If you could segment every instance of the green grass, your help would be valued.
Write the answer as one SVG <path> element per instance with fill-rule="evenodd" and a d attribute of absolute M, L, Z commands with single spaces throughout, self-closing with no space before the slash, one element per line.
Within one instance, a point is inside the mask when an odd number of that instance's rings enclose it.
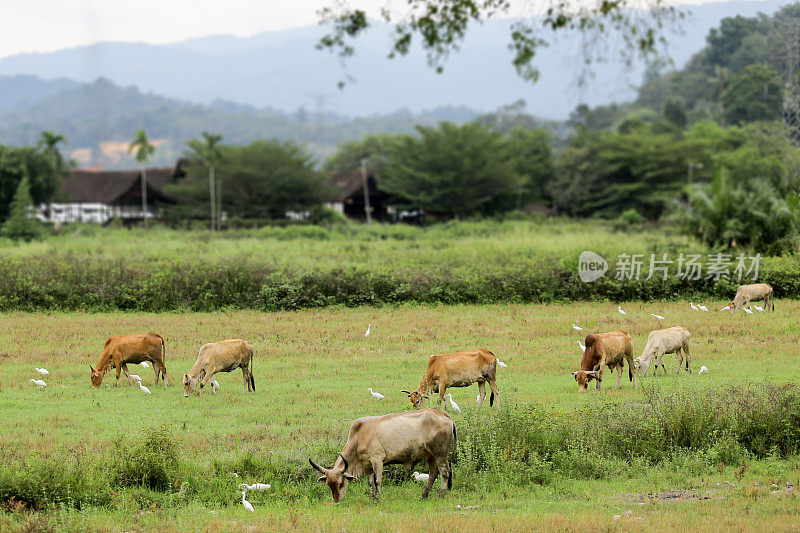
<path fill-rule="evenodd" d="M 585 446 L 588 425 L 600 432 L 606 422 L 587 423 L 594 412 L 618 417 L 653 397 L 691 400 L 722 391 L 799 381 L 800 302 L 778 299 L 775 314 L 754 315 L 692 312 L 686 302 L 625 303 L 627 318 L 617 313 L 615 304 L 456 306 L 332 309 L 264 314 L 250 311 L 182 314 L 7 314 L 0 317 L 0 456 L 0 490 L 10 487 L 44 505 L 0 501 L 0 528 L 227 530 L 253 525 L 265 529 L 452 529 L 454 521 L 471 529 L 527 530 L 534 523 L 551 530 L 616 529 L 791 529 L 800 511 L 794 492 L 772 494 L 772 485 L 798 484 L 798 457 L 775 454 L 758 457 L 740 450 L 671 448 L 658 451 L 658 461 L 597 450 L 598 465 L 585 464 L 578 453 L 540 464 L 541 480 L 522 479 L 513 468 L 519 446 L 503 447 L 503 416 L 512 421 L 530 408 L 544 425 L 532 435 L 556 435 L 574 419 L 574 446 Z M 417 386 L 430 354 L 479 347 L 489 348 L 510 366 L 499 371 L 500 408 L 475 413 L 476 387 L 451 391 L 465 413 L 455 417 L 464 440 L 499 438 L 494 469 L 473 472 L 470 460 L 462 457 L 455 469 L 454 490 L 442 500 L 419 501 L 420 486 L 406 479 L 401 469 L 389 469 L 381 503 L 370 502 L 365 480 L 354 484 L 341 506 L 334 506 L 306 463 L 308 456 L 328 465 L 344 443 L 348 427 L 356 417 L 408 410 L 408 400 L 398 390 Z M 649 331 L 659 326 L 649 312 L 667 316 L 663 326 L 682 325 L 691 330 L 694 374 L 675 376 L 672 356 L 665 357 L 671 375 L 644 378 L 638 391 L 625 379 L 620 390 L 613 390 L 616 378 L 609 375 L 602 391 L 579 395 L 571 374 L 581 361 L 572 321 L 592 332 L 622 329 L 632 334 L 638 355 Z M 153 331 L 165 336 L 170 388 L 154 387 L 152 370 L 137 368 L 153 395 L 145 396 L 135 387 L 114 388 L 111 374 L 99 390 L 89 388 L 88 365 L 96 363 L 106 335 Z M 244 337 L 255 345 L 256 394 L 243 394 L 241 372 L 218 375 L 222 388 L 216 396 L 183 398 L 180 380 L 203 343 L 230 337 Z M 275 485 L 269 493 L 247 495 L 257 510 L 253 516 L 242 509 L 231 470 L 239 472 L 247 482 L 263 481 Z M 669 490 L 710 491 L 711 499 L 638 505 L 639 496 Z M 164 471 L 170 487 L 140 488 L 138 474 Z M 177 457 L 177 463 L 162 464 L 141 446 L 148 441 Z M 46 366 L 51 372 L 46 390 L 39 390 L 27 380 L 38 377 L 33 366 Z M 570 451 L 570 441 L 536 445 Z M 372 399 L 367 386 L 387 395 L 383 402 Z M 529 457 L 517 465 L 528 469 L 534 460 Z M 612 519 L 630 508 L 631 518 Z M 696 375 L 702 364 L 709 368 L 708 375 Z M 723 302 L 706 302 L 713 310 Z M 369 322 L 373 333 L 363 337 Z"/>

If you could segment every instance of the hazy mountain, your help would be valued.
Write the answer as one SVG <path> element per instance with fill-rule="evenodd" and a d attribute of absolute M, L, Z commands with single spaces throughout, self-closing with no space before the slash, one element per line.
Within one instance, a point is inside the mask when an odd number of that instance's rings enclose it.
<path fill-rule="evenodd" d="M 0 113 L 24 106 L 66 90 L 79 86 L 78 82 L 63 78 L 52 80 L 43 80 L 33 75 L 17 75 L 15 76 L 0 76 Z"/>
<path fill-rule="evenodd" d="M 523 97 L 528 103 L 528 112 L 538 116 L 563 119 L 580 101 L 594 105 L 633 98 L 642 76 L 643 66 L 631 68 L 612 62 L 595 66 L 595 77 L 580 89 L 575 82 L 580 66 L 580 35 L 562 35 L 536 56 L 542 77 L 535 86 L 519 79 L 510 64 L 508 44 L 508 21 L 495 21 L 473 29 L 461 51 L 451 57 L 442 75 L 434 74 L 419 51 L 391 62 L 385 58 L 388 47 L 387 31 L 372 32 L 357 42 L 357 54 L 349 63 L 345 74 L 335 57 L 313 48 L 324 29 L 318 26 L 262 34 L 251 37 L 212 36 L 166 45 L 107 42 L 49 53 L 13 55 L 0 60 L 0 75 L 32 74 L 46 79 L 65 78 L 87 82 L 103 77 L 123 86 L 131 85 L 168 97 L 200 103 L 210 103 L 220 99 L 252 106 L 294 112 L 301 108 L 361 116 L 389 112 L 403 108 L 415 111 L 446 105 L 488 111 Z M 738 14 L 751 16 L 760 11 L 771 13 L 787 1 L 769 0 L 762 2 L 722 2 L 691 6 L 692 13 L 683 24 L 684 34 L 669 36 L 669 53 L 678 67 L 704 45 L 705 36 L 723 17 Z M 347 73 L 357 79 L 340 92 L 334 87 Z"/>

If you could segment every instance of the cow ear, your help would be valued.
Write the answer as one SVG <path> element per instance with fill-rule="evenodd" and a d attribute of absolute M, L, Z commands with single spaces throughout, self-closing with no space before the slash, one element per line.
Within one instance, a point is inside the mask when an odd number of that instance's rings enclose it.
<path fill-rule="evenodd" d="M 322 482 L 326 481 L 327 477 L 325 475 L 321 475 L 323 476 L 318 477 L 317 482 Z"/>

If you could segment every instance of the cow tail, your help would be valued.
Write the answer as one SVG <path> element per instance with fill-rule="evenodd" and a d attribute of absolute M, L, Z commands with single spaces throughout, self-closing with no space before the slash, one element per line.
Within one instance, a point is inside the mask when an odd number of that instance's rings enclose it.
<path fill-rule="evenodd" d="M 251 351 L 249 369 L 250 382 L 253 392 L 255 392 L 255 383 L 253 373 L 253 367 L 254 351 L 251 346 Z"/>
<path fill-rule="evenodd" d="M 493 390 L 491 390 L 490 399 L 490 407 L 493 406 L 493 403 L 495 395 Z"/>

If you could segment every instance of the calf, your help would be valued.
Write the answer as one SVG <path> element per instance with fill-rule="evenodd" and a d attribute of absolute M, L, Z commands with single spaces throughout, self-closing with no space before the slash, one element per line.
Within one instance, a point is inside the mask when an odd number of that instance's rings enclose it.
<path fill-rule="evenodd" d="M 683 363 L 683 353 L 686 357 L 686 370 L 691 373 L 691 360 L 689 350 L 689 340 L 690 334 L 687 329 L 678 326 L 665 329 L 652 331 L 648 335 L 646 347 L 642 353 L 635 361 L 635 365 L 642 377 L 646 374 L 650 364 L 654 359 L 656 362 L 654 374 L 660 363 L 666 374 L 666 370 L 662 359 L 664 354 L 675 353 L 678 357 L 678 364 L 677 373 L 680 373 L 681 364 Z"/>
<path fill-rule="evenodd" d="M 349 430 L 347 442 L 331 468 L 324 468 L 309 458 L 310 465 L 322 474 L 317 481 L 327 483 L 337 504 L 347 491 L 348 483 L 364 475 L 368 475 L 372 496 L 379 500 L 383 466 L 389 464 L 401 464 L 410 472 L 419 461 L 427 459 L 430 475 L 421 498 L 427 498 L 437 477 L 441 474 L 440 498 L 452 487 L 452 472 L 450 459 L 451 441 L 455 450 L 456 428 L 453 419 L 446 413 L 437 409 L 426 409 L 386 415 L 363 417 L 354 421 Z"/>
<path fill-rule="evenodd" d="M 604 333 L 587 335 L 585 342 L 586 346 L 579 371 L 572 373 L 579 385 L 579 392 L 586 391 L 588 382 L 593 379 L 597 380 L 596 388 L 600 391 L 602 378 L 605 366 L 618 371 L 617 388 L 620 387 L 622 371 L 626 359 L 629 367 L 629 377 L 634 383 L 634 388 L 638 386 L 636 375 L 633 370 L 634 365 L 631 336 L 622 331 L 613 331 Z"/>
<path fill-rule="evenodd" d="M 472 350 L 431 356 L 418 388 L 414 391 L 402 390 L 410 399 L 414 409 L 420 409 L 423 401 L 429 397 L 430 393 L 439 393 L 437 405 L 441 406 L 448 387 L 466 387 L 478 383 L 480 393 L 478 409 L 482 406 L 486 395 L 485 384 L 488 381 L 492 391 L 490 398 L 490 406 L 494 404 L 495 395 L 499 396 L 499 391 L 496 384 L 496 373 L 497 359 L 490 351 L 482 349 Z"/>
<path fill-rule="evenodd" d="M 183 374 L 184 396 L 188 398 L 199 381 L 198 396 L 206 384 L 211 381 L 215 372 L 229 372 L 241 367 L 244 381 L 244 392 L 255 391 L 255 385 L 252 370 L 253 348 L 250 343 L 241 339 L 230 339 L 203 345 L 200 349 L 197 360 L 189 372 Z M 212 388 L 212 395 L 216 393 L 216 388 Z"/>
<path fill-rule="evenodd" d="M 764 300 L 764 310 L 770 310 L 774 311 L 774 303 L 770 303 L 773 293 L 773 289 L 769 284 L 763 283 L 756 283 L 758 284 L 743 285 L 739 287 L 734 299 L 730 305 L 730 311 L 734 312 L 751 303 Z"/>
<path fill-rule="evenodd" d="M 109 366 L 116 368 L 116 380 L 115 387 L 118 387 L 121 372 L 124 372 L 130 385 L 132 381 L 126 364 L 138 364 L 144 361 L 152 362 L 155 375 L 155 385 L 157 385 L 160 377 L 164 380 L 164 387 L 168 386 L 165 363 L 165 346 L 163 338 L 157 334 L 150 333 L 107 337 L 96 369 L 91 366 L 90 378 L 92 387 L 99 387 Z"/>

